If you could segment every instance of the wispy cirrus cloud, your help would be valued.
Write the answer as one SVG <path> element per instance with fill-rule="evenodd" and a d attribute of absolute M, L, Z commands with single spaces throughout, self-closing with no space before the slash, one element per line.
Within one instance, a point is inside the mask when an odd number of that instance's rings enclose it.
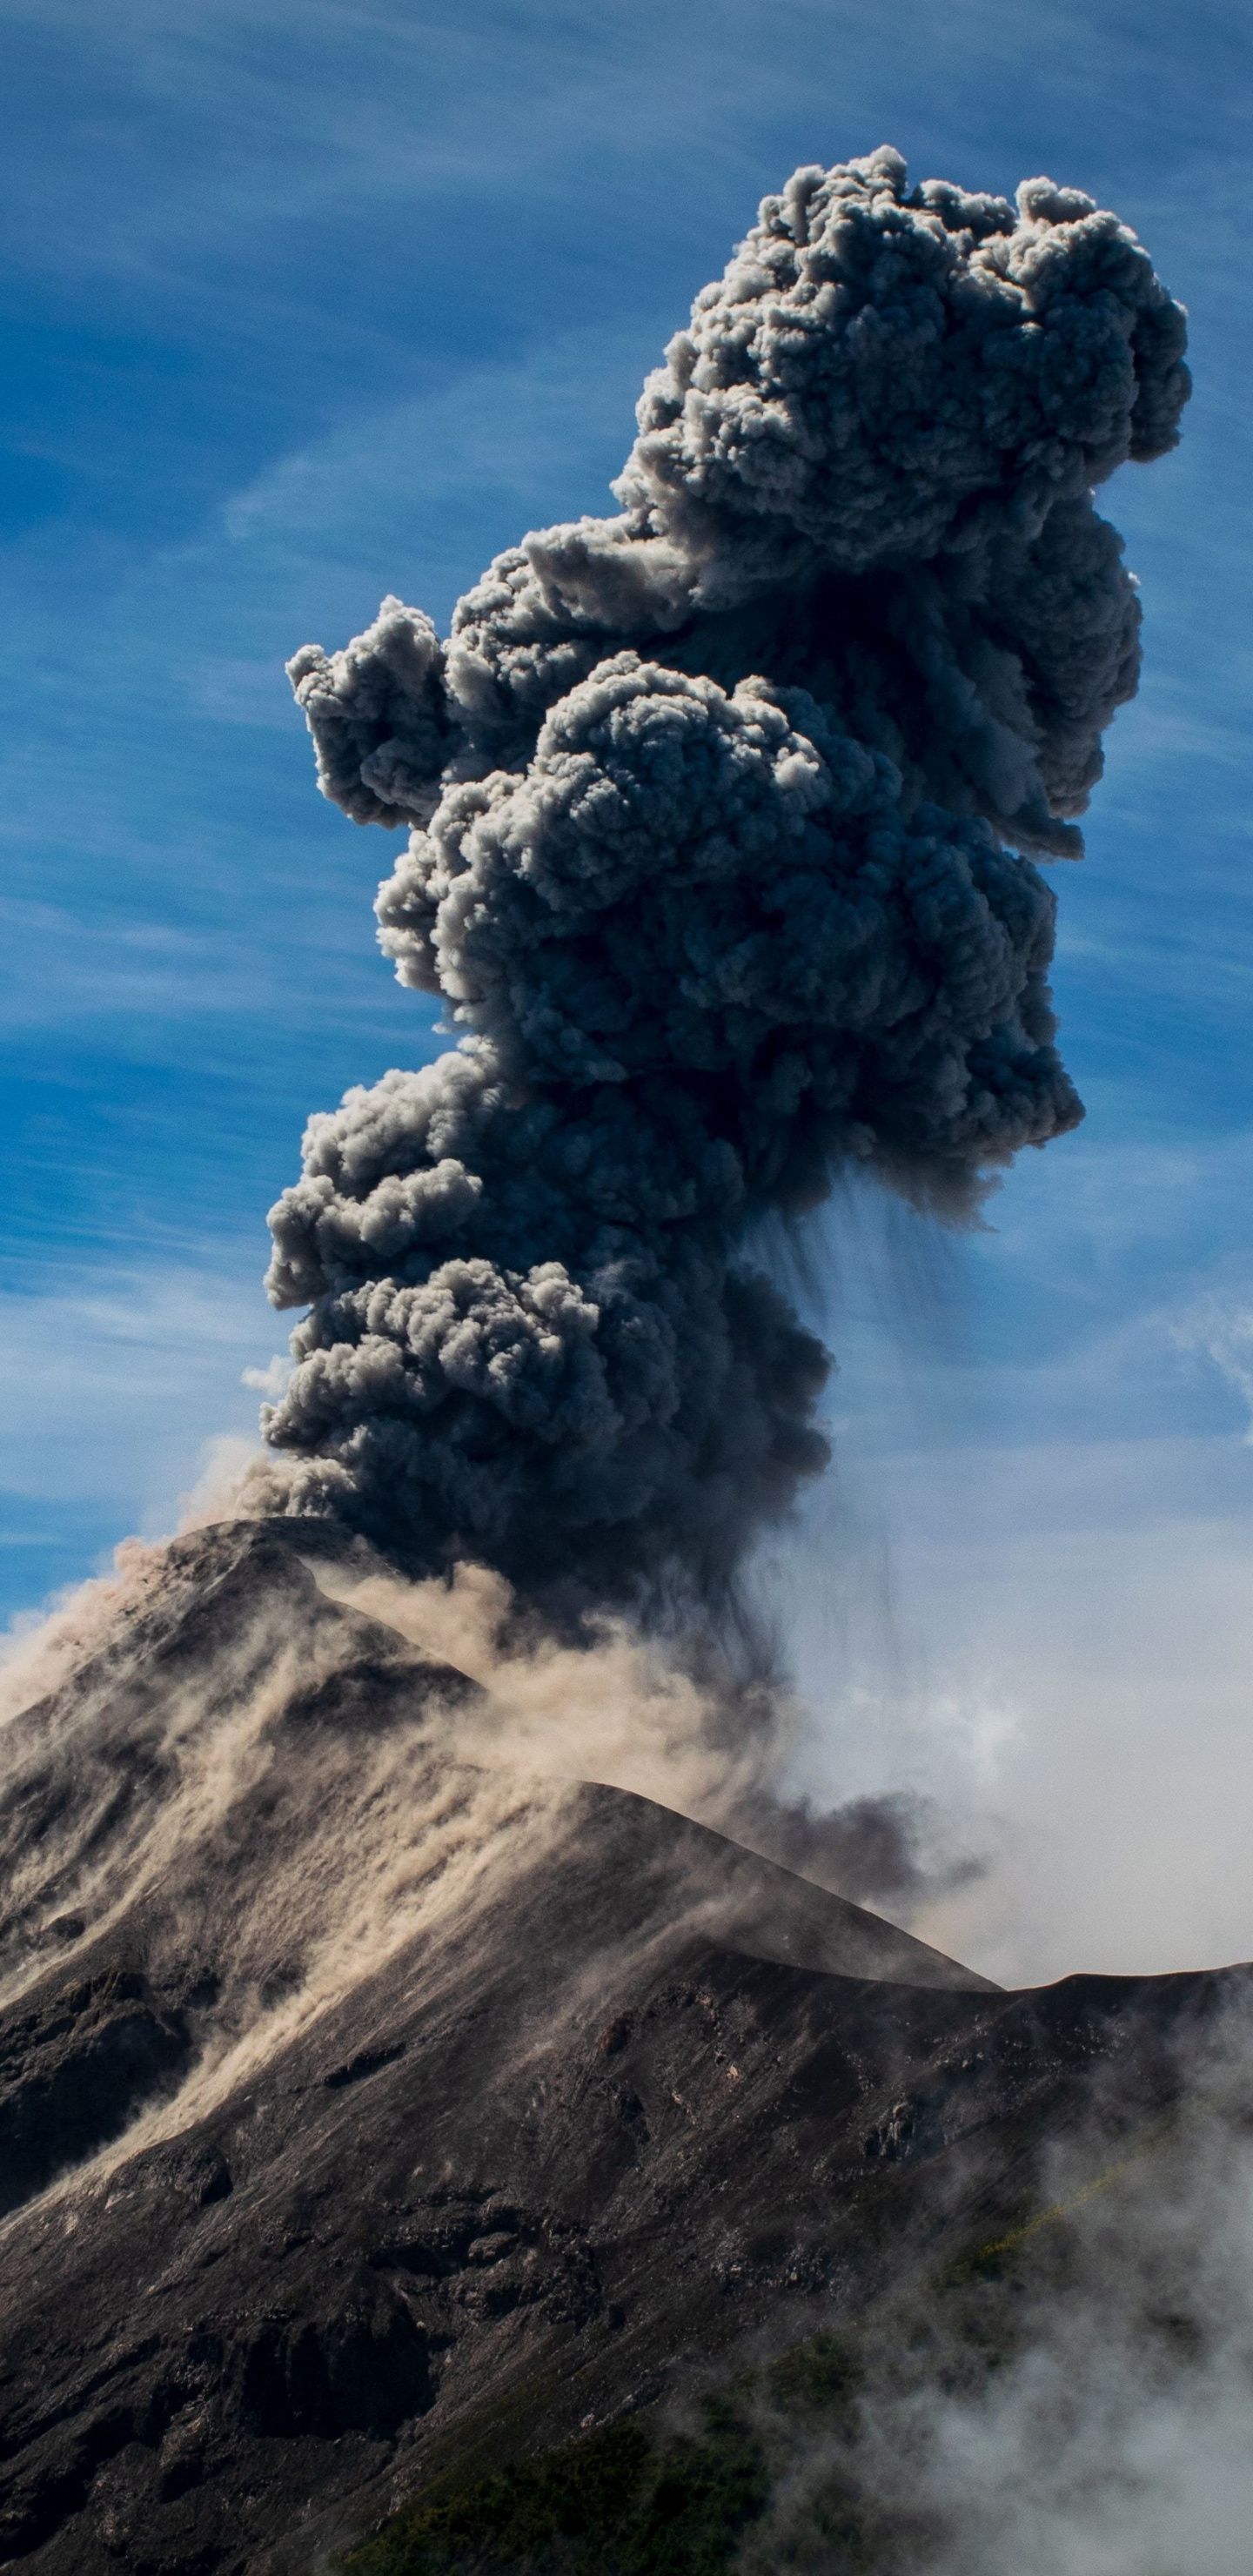
<path fill-rule="evenodd" d="M 243 1443 L 255 1433 L 259 1380 L 269 1351 L 271 1369 L 281 1369 L 280 1333 L 259 1287 L 237 1265 L 119 1264 L 104 1258 L 35 1277 L 25 1291 L 0 1293 L 0 1411 L 6 1427 L 0 1485 L 0 1548 L 7 1559 L 2 1588 L 20 1605 L 102 1558 L 124 1530 L 153 1535 L 175 1527 L 181 1502 L 223 1439 Z"/>
<path fill-rule="evenodd" d="M 1246 1444 L 1253 1445 L 1253 1291 L 1233 1296 L 1212 1291 L 1199 1297 L 1183 1314 L 1170 1320 L 1171 1337 L 1179 1350 L 1208 1361 L 1234 1391 L 1249 1416 L 1243 1435 Z"/>

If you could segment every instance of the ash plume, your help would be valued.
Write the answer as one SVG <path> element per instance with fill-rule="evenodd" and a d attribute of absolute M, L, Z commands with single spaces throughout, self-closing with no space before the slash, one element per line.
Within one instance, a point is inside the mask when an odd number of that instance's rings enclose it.
<path fill-rule="evenodd" d="M 471 1556 L 532 1595 L 562 1585 L 588 1601 L 727 1586 L 748 1547 L 827 1457 L 815 1417 L 830 1357 L 750 1259 L 755 1227 L 804 1215 L 851 1164 L 950 1218 L 968 1213 L 1013 1154 L 1074 1127 L 1082 1108 L 1056 1049 L 1048 983 L 1055 902 L 1034 858 L 1075 856 L 1106 723 L 1137 686 L 1138 606 L 1117 533 L 1094 511 L 1092 491 L 1123 463 L 1169 450 L 1187 393 L 1184 320 L 1131 231 L 1079 191 L 1032 179 L 1009 201 L 931 180 L 916 186 L 888 148 L 841 168 L 798 170 L 757 221 L 646 385 L 614 515 L 541 530 L 498 558 L 455 609 L 449 638 L 396 598 L 341 652 L 306 645 L 288 667 L 315 742 L 321 787 L 355 820 L 412 829 L 378 902 L 381 941 L 404 984 L 441 997 L 460 1042 L 421 1072 L 394 1071 L 309 1122 L 301 1177 L 272 1210 L 274 1302 L 304 1307 L 288 1391 L 263 1417 L 270 1454 L 252 1481 L 256 1509 L 340 1517 L 419 1574 Z"/>

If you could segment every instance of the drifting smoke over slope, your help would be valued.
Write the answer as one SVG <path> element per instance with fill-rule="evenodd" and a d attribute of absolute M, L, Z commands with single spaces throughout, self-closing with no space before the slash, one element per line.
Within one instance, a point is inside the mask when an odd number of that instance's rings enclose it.
<path fill-rule="evenodd" d="M 1009 202 L 907 177 L 889 149 L 842 169 L 799 171 L 756 224 L 646 387 L 615 516 L 545 530 L 499 558 L 455 610 L 449 641 L 396 599 L 341 653 L 306 646 L 289 667 L 316 743 L 321 786 L 357 821 L 414 827 L 377 910 L 401 980 L 442 996 L 464 1036 L 434 1067 L 390 1075 L 309 1124 L 302 1177 L 273 1210 L 275 1302 L 310 1305 L 252 1498 L 260 1510 L 339 1515 L 421 1570 L 470 1553 L 531 1588 L 559 1577 L 594 1598 L 680 1580 L 716 1588 L 827 1452 L 813 1421 L 829 1358 L 742 1251 L 762 1217 L 800 1214 L 853 1162 L 948 1214 L 970 1208 L 1000 1164 L 1075 1124 L 1081 1107 L 1055 1049 L 1048 986 L 1054 899 L 1025 850 L 1073 856 L 1106 722 L 1136 686 L 1138 609 L 1117 536 L 1093 511 L 1091 489 L 1124 462 L 1168 450 L 1187 391 L 1183 320 L 1133 235 L 1079 192 L 1032 180 Z"/>

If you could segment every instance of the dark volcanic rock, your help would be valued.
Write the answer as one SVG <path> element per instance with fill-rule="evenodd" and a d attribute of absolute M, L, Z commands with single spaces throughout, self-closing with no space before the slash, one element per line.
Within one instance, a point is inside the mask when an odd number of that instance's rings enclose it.
<path fill-rule="evenodd" d="M 415 2490 L 432 2468 L 549 2442 L 651 2399 L 685 2369 L 801 2336 L 1025 2203 L 1043 2142 L 1100 2113 L 1115 2134 L 1177 2092 L 1179 2035 L 1215 2011 L 1241 1978 L 1079 1979 L 1008 1996 L 859 1910 L 643 1799 L 588 1785 L 516 1790 L 450 1763 L 444 1713 L 465 1685 L 323 1595 L 308 1568 L 317 1538 L 264 1528 L 211 1534 L 172 1552 L 168 1577 L 62 1691 L 17 1725 L 0 1810 L 13 1865 L 0 2036 L 0 2176 L 7 2209 L 0 2358 L 0 2562 L 56 2576 L 220 2576 L 301 2570 Z"/>
<path fill-rule="evenodd" d="M 61 2172 L 122 2132 L 147 2098 L 173 2089 L 189 2060 L 191 2045 L 186 2016 L 178 2007 L 163 2009 L 155 2002 L 141 1973 L 114 1968 L 44 1995 L 31 2011 L 10 2016 L 0 2032 L 0 2217 L 32 2197 Z"/>

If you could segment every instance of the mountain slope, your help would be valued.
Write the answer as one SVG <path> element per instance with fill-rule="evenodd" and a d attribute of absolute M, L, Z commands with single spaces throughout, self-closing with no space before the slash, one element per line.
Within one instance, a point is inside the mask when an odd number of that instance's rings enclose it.
<path fill-rule="evenodd" d="M 64 2576 L 118 2566 L 137 2576 L 241 2576 L 242 2570 L 307 2571 L 444 2465 L 528 2450 L 650 2402 L 702 2367 L 812 2332 L 1023 2200 L 1044 2142 L 1087 2117 L 1095 2069 L 1121 2120 L 1172 2098 L 1179 2030 L 1216 2009 L 1232 1979 L 1072 1980 L 1037 1994 L 1005 1995 L 891 1927 L 650 1801 L 605 1787 L 487 1772 L 451 1758 L 448 1719 L 471 1686 L 321 1588 L 317 1533 L 243 1524 L 183 1542 L 55 1692 L 8 1726 L 0 1821 L 8 1887 L 0 1933 L 0 2190 L 5 2301 L 0 2336 L 0 2562 Z"/>

